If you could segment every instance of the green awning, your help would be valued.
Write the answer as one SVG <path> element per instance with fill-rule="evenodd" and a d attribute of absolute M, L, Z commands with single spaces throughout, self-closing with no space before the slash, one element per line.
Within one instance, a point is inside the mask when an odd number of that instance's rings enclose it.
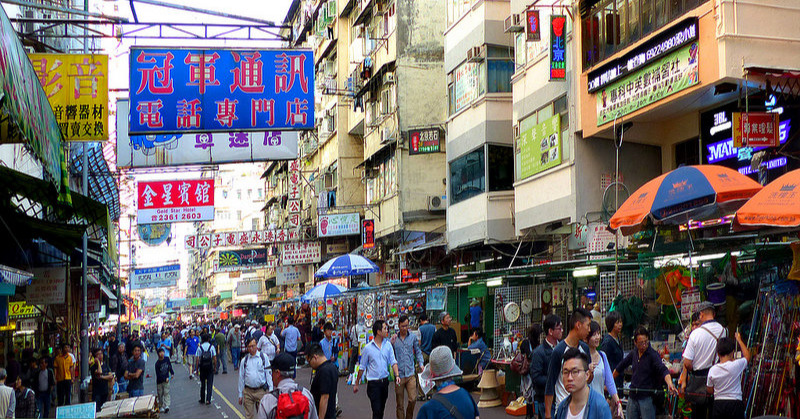
<path fill-rule="evenodd" d="M 231 299 L 232 299 L 232 291 L 223 291 L 221 292 L 220 293 L 220 299 L 224 300 Z"/>

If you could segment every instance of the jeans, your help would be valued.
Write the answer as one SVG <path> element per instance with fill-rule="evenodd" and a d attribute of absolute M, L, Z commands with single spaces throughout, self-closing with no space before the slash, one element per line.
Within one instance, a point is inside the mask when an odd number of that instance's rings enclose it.
<path fill-rule="evenodd" d="M 71 405 L 71 400 L 72 380 L 64 380 L 57 382 L 57 388 L 56 386 L 57 394 L 57 405 L 60 406 Z"/>
<path fill-rule="evenodd" d="M 545 417 L 545 406 L 544 402 L 540 401 L 534 401 L 534 403 L 536 411 L 534 415 L 534 416 L 539 418 L 540 419 L 544 419 Z"/>
<path fill-rule="evenodd" d="M 655 419 L 655 408 L 652 397 L 648 396 L 640 399 L 629 398 L 626 415 L 626 419 Z"/>
<path fill-rule="evenodd" d="M 239 370 L 239 364 L 240 352 L 241 348 L 239 347 L 232 347 L 231 349 L 231 353 L 232 361 L 235 370 Z"/>
<path fill-rule="evenodd" d="M 396 399 L 396 415 L 397 419 L 413 419 L 414 415 L 414 410 L 416 402 L 417 392 L 417 375 L 412 375 L 412 376 L 401 378 L 401 383 L 399 386 L 395 385 Z M 408 401 L 407 406 L 405 406 L 405 401 L 406 397 Z"/>
<path fill-rule="evenodd" d="M 388 392 L 389 382 L 387 378 L 382 380 L 367 381 L 367 395 L 370 401 L 373 419 L 383 419 L 387 398 L 388 400 Z"/>
<path fill-rule="evenodd" d="M 117 382 L 119 392 L 126 392 L 127 390 L 128 380 L 127 380 L 123 378 L 119 378 Z"/>
<path fill-rule="evenodd" d="M 36 393 L 36 399 L 37 407 L 43 418 L 49 418 L 51 399 L 51 391 L 40 391 Z"/>
<path fill-rule="evenodd" d="M 94 391 L 92 395 L 92 399 L 96 404 L 96 412 L 100 412 L 103 404 L 108 401 L 109 396 L 108 393 L 100 394 L 94 393 Z"/>
<path fill-rule="evenodd" d="M 143 396 L 144 392 L 144 389 L 132 389 L 128 391 L 129 395 L 129 397 L 138 397 Z"/>
<path fill-rule="evenodd" d="M 223 372 L 227 373 L 226 351 L 225 349 L 222 349 L 218 352 L 217 357 L 217 371 L 221 370 L 220 369 L 220 364 L 221 364 Z"/>
<path fill-rule="evenodd" d="M 711 418 L 741 419 L 744 419 L 745 406 L 742 400 L 714 400 Z"/>
<path fill-rule="evenodd" d="M 206 403 L 210 403 L 212 395 L 213 389 L 213 385 L 214 375 L 213 370 L 206 371 L 200 368 L 199 376 L 201 384 L 200 393 L 200 401 L 205 401 Z"/>

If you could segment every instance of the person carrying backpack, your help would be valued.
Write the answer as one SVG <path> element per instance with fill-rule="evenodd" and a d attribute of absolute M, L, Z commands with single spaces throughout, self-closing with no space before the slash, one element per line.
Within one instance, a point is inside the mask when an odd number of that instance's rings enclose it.
<path fill-rule="evenodd" d="M 216 358 L 216 350 L 210 342 L 211 338 L 207 332 L 202 335 L 202 342 L 199 346 L 196 353 L 196 370 L 198 371 L 201 384 L 199 403 L 211 404 L 211 398 L 213 391 L 213 380 L 215 372 Z"/>
<path fill-rule="evenodd" d="M 313 397 L 309 390 L 298 385 L 292 377 L 296 363 L 296 358 L 283 351 L 276 356 L 272 363 L 272 378 L 275 385 L 274 390 L 264 395 L 259 404 L 257 415 L 257 419 L 319 419 Z"/>

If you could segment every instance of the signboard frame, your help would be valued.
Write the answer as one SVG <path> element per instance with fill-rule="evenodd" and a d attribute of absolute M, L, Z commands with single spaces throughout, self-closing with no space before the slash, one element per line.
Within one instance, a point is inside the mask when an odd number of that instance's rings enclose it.
<path fill-rule="evenodd" d="M 215 183 L 213 179 L 204 179 L 192 179 L 157 181 L 140 181 L 137 185 L 137 222 L 141 224 L 173 222 L 213 221 L 215 212 L 214 207 L 214 195 Z"/>

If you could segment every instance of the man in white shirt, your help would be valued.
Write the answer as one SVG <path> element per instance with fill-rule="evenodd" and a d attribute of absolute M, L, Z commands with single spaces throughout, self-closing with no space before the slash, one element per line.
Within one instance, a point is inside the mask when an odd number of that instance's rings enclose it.
<path fill-rule="evenodd" d="M 268 324 L 267 327 L 266 332 L 258 341 L 258 348 L 261 353 L 267 356 L 270 362 L 274 359 L 276 355 L 279 351 L 280 344 L 278 339 L 274 332 L 274 327 L 272 324 Z"/>
<path fill-rule="evenodd" d="M 201 384 L 199 403 L 211 404 L 211 399 L 213 391 L 213 380 L 216 369 L 216 359 L 217 355 L 214 347 L 210 342 L 210 336 L 207 332 L 202 335 L 202 342 L 199 346 L 196 353 L 196 367 L 199 372 L 199 376 Z"/>
<path fill-rule="evenodd" d="M 717 340 L 727 336 L 727 331 L 722 325 L 715 321 L 715 306 L 709 302 L 702 302 L 696 307 L 701 325 L 690 334 L 686 347 L 683 353 L 683 365 L 689 372 L 688 383 L 681 383 L 681 393 L 688 391 L 687 398 L 692 404 L 693 419 L 705 419 L 710 416 L 710 403 L 707 397 L 703 397 L 709 370 L 715 363 L 717 356 Z"/>
<path fill-rule="evenodd" d="M 244 407 L 245 411 L 245 417 L 248 419 L 254 418 L 260 401 L 267 392 L 267 390 L 271 391 L 273 387 L 270 366 L 270 361 L 263 353 L 259 352 L 255 339 L 251 338 L 246 345 L 246 353 L 241 361 L 239 369 L 238 392 L 238 403 Z"/>
<path fill-rule="evenodd" d="M 15 393 L 13 388 L 5 385 L 5 381 L 7 376 L 6 368 L 0 368 L 0 410 L 5 416 L 5 418 L 15 418 L 16 399 Z"/>

